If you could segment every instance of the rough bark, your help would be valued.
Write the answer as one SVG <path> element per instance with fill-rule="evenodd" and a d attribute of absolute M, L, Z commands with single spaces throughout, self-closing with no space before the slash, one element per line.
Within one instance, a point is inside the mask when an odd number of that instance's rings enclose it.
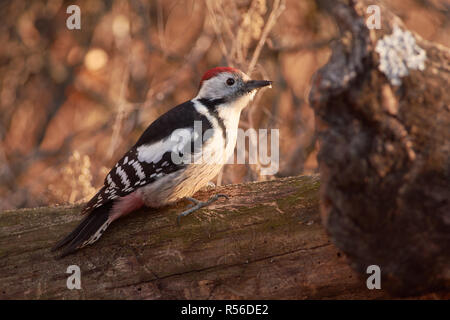
<path fill-rule="evenodd" d="M 401 78 L 401 85 L 392 85 L 384 73 L 379 71 L 380 55 L 374 51 L 378 40 L 392 33 L 394 25 L 407 30 L 398 18 L 381 6 L 381 30 L 369 30 L 365 23 L 366 8 L 375 1 L 340 1 L 333 6 L 331 12 L 341 29 L 342 39 L 334 45 L 331 59 L 314 77 L 310 98 L 315 111 L 321 146 L 319 160 L 322 183 L 321 192 L 321 215 L 328 232 L 336 245 L 348 255 L 354 268 L 361 273 L 365 272 L 367 265 L 380 265 L 384 287 L 397 294 L 409 294 L 450 287 L 450 96 L 449 92 L 450 74 L 450 49 L 426 41 L 413 33 L 418 45 L 426 51 L 425 70 L 411 70 L 408 76 Z"/>
<path fill-rule="evenodd" d="M 205 199 L 217 192 L 229 194 L 231 200 L 218 203 L 182 219 L 180 228 L 176 223 L 176 215 L 186 207 L 184 203 L 154 211 L 142 210 L 111 226 L 99 241 L 73 255 L 58 260 L 50 251 L 52 245 L 75 226 L 79 219 L 79 206 L 43 208 L 9 211 L 0 214 L 0 299 L 195 299 L 296 299 L 389 298 L 384 290 L 367 290 L 366 276 L 361 278 L 349 267 L 344 256 L 329 240 L 320 222 L 318 193 L 319 181 L 317 176 L 302 176 L 264 182 L 222 187 L 197 194 L 199 199 Z M 69 265 L 78 265 L 81 270 L 81 290 L 69 290 L 66 286 L 67 277 L 66 270 Z M 444 298 L 440 293 L 423 298 Z"/>
<path fill-rule="evenodd" d="M 231 197 L 229 201 L 217 203 L 182 220 L 180 228 L 176 224 L 176 216 L 184 207 L 185 203 L 155 211 L 143 210 L 134 214 L 111 226 L 102 238 L 94 245 L 80 251 L 76 254 L 59 260 L 49 251 L 52 245 L 75 226 L 80 218 L 78 214 L 79 206 L 29 209 L 3 212 L 0 217 L 0 299 L 30 298 L 34 299 L 59 298 L 145 298 L 149 299 L 196 298 L 362 298 L 382 297 L 386 294 L 382 291 L 371 291 L 366 288 L 364 280 L 356 277 L 336 248 L 330 243 L 320 223 L 318 212 L 318 194 L 319 182 L 317 177 L 297 177 L 274 181 L 226 187 L 200 194 L 199 198 L 204 199 L 214 192 L 226 193 Z M 81 267 L 81 280 L 82 290 L 68 290 L 66 286 L 66 268 L 73 264 Z"/>

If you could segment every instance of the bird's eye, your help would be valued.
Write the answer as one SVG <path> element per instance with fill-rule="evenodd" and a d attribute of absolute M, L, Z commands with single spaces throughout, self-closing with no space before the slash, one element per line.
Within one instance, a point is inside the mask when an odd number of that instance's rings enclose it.
<path fill-rule="evenodd" d="M 232 78 L 228 78 L 226 81 L 226 84 L 230 86 L 232 86 L 235 82 L 236 81 Z"/>

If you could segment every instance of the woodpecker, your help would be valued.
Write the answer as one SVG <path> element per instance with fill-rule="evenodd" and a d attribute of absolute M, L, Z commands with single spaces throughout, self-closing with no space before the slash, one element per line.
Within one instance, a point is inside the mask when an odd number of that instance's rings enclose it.
<path fill-rule="evenodd" d="M 201 79 L 198 93 L 196 97 L 173 108 L 158 118 L 145 130 L 136 143 L 115 165 L 106 176 L 103 186 L 81 211 L 85 216 L 77 227 L 68 235 L 56 244 L 53 250 L 62 249 L 61 258 L 98 240 L 112 222 L 144 206 L 156 208 L 172 203 L 184 198 L 193 202 L 194 206 L 180 214 L 179 218 L 207 205 L 225 195 L 218 194 L 204 203 L 191 197 L 219 173 L 223 165 L 234 152 L 237 137 L 238 127 L 241 112 L 253 98 L 259 88 L 271 86 L 271 81 L 261 80 L 250 80 L 249 76 L 237 69 L 229 67 L 217 67 L 207 71 Z"/>

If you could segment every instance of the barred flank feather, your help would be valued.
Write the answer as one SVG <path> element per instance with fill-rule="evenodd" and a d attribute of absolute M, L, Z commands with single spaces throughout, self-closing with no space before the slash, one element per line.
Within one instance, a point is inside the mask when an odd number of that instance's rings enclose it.
<path fill-rule="evenodd" d="M 110 212 L 115 201 L 109 201 L 100 207 L 93 209 L 68 236 L 58 242 L 52 249 L 52 251 L 68 246 L 63 251 L 59 257 L 61 258 L 72 253 L 81 248 L 98 240 L 109 225 L 111 221 L 110 216 Z"/>

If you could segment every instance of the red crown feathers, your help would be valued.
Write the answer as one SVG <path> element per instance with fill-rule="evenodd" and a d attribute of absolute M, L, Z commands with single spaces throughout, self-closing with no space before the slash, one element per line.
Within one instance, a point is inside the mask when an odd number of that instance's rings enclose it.
<path fill-rule="evenodd" d="M 239 70 L 231 67 L 215 67 L 205 72 L 200 82 L 199 88 L 200 87 L 201 87 L 203 82 L 214 77 L 219 74 L 224 72 L 237 73 L 239 72 Z"/>

